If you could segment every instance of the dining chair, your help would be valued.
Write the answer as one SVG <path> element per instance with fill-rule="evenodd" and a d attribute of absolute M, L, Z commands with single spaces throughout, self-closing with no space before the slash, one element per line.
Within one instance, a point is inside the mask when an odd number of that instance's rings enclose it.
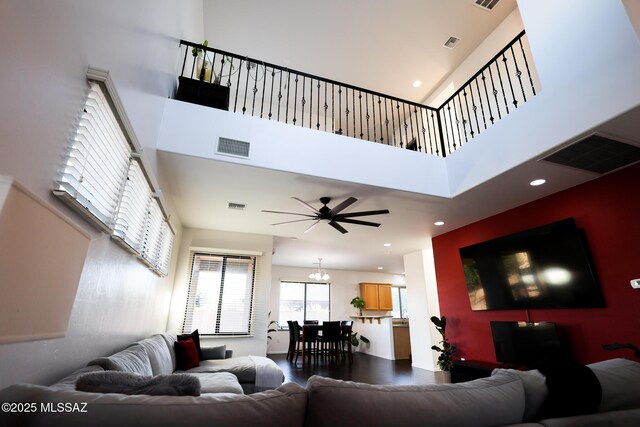
<path fill-rule="evenodd" d="M 294 355 L 296 355 L 299 350 L 299 345 L 301 341 L 301 335 L 300 328 L 296 321 L 287 320 L 289 331 L 289 344 L 286 359 L 293 361 Z"/>
<path fill-rule="evenodd" d="M 340 341 L 340 348 L 342 357 L 344 358 L 346 353 L 349 346 L 348 346 L 353 324 L 353 320 L 349 320 L 345 321 L 340 321 L 341 330 Z"/>
<path fill-rule="evenodd" d="M 340 353 L 340 346 L 341 336 L 340 321 L 325 321 L 322 325 L 321 350 L 321 354 L 323 358 L 331 358 L 336 363 Z"/>

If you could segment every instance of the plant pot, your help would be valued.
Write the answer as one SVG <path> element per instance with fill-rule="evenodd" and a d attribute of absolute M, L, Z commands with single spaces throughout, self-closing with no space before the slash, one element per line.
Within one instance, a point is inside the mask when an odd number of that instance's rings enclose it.
<path fill-rule="evenodd" d="M 453 382 L 451 380 L 451 371 L 442 371 L 440 372 L 441 376 L 441 383 L 445 384 Z"/>
<path fill-rule="evenodd" d="M 201 81 L 186 77 L 180 76 L 178 90 L 176 95 L 176 99 L 187 102 L 224 110 L 228 110 L 229 104 L 229 96 L 230 92 L 229 87 L 205 81 Z"/>

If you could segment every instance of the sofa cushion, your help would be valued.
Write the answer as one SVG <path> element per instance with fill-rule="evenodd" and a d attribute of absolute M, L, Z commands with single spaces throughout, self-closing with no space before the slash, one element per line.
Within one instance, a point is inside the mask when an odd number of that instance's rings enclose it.
<path fill-rule="evenodd" d="M 189 340 L 187 339 L 192 339 L 196 347 L 198 355 L 199 360 L 204 360 L 201 348 L 200 338 L 198 329 L 196 329 L 196 330 L 189 334 L 185 334 L 177 335 L 177 340 L 180 341 Z"/>
<path fill-rule="evenodd" d="M 201 394 L 210 393 L 226 393 L 243 394 L 243 389 L 239 383 L 237 377 L 231 373 L 223 372 L 217 373 L 204 373 L 182 374 L 183 375 L 191 375 L 198 378 L 200 380 L 201 388 Z"/>
<path fill-rule="evenodd" d="M 0 425 L 40 427 L 58 426 L 71 427 L 120 427 L 125 426 L 148 427 L 172 427 L 184 425 L 273 427 L 275 424 L 290 427 L 303 427 L 308 396 L 304 388 L 289 382 L 277 389 L 249 395 L 223 393 L 202 395 L 198 397 L 184 396 L 161 396 L 108 394 L 90 393 L 66 390 L 54 390 L 48 387 L 33 385 L 16 385 L 0 391 L 0 402 L 33 402 L 40 409 L 40 402 L 52 402 L 55 408 L 58 403 L 72 405 L 77 404 L 78 411 L 41 412 L 37 413 L 0 413 Z"/>
<path fill-rule="evenodd" d="M 145 376 L 150 376 L 153 374 L 149 358 L 144 348 L 139 345 L 134 345 L 113 355 L 106 357 L 101 357 L 93 360 L 88 363 L 88 366 L 97 365 L 101 367 L 105 370 L 111 370 L 134 373 Z"/>
<path fill-rule="evenodd" d="M 130 395 L 159 395 L 182 396 L 199 396 L 201 387 L 199 379 L 193 376 L 185 374 L 179 374 L 159 375 L 151 377 L 142 376 L 128 372 L 110 371 L 104 371 L 85 374 L 79 377 L 76 382 L 76 390 L 97 393 L 118 393 Z"/>
<path fill-rule="evenodd" d="M 177 340 L 177 336 L 174 334 L 166 333 L 161 335 L 167 344 L 170 354 L 172 362 L 172 366 L 173 370 L 171 371 L 175 371 L 177 368 L 177 362 L 174 349 L 174 344 Z"/>
<path fill-rule="evenodd" d="M 374 385 L 344 381 L 314 376 L 309 379 L 307 385 L 309 400 L 306 425 L 311 427 L 344 425 L 347 418 L 357 420 L 358 424 L 369 427 L 382 426 L 402 426 L 423 425 L 431 427 L 474 426 L 497 426 L 521 423 L 523 418 L 525 397 L 522 382 L 519 377 L 506 372 L 500 372 L 493 376 L 463 383 L 431 385 Z"/>
<path fill-rule="evenodd" d="M 192 339 L 188 339 L 181 341 L 176 341 L 174 344 L 175 355 L 176 354 L 177 365 L 180 370 L 186 370 L 200 366 L 199 365 L 199 360 L 196 346 Z"/>
<path fill-rule="evenodd" d="M 203 356 L 201 360 L 205 360 L 226 359 L 226 345 L 220 345 L 222 346 L 210 347 L 205 347 L 201 348 L 202 356 Z"/>
<path fill-rule="evenodd" d="M 171 374 L 174 370 L 171 353 L 166 341 L 161 335 L 157 334 L 137 342 L 140 345 L 144 348 L 149 358 L 153 374 L 154 375 Z"/>
<path fill-rule="evenodd" d="M 548 394 L 548 390 L 546 384 L 546 378 L 537 370 L 523 371 L 512 369 L 504 369 L 501 368 L 493 370 L 492 375 L 494 375 L 502 371 L 507 371 L 514 375 L 516 375 L 522 380 L 525 394 L 525 408 L 523 420 L 525 422 L 529 422 L 535 420 Z"/>
<path fill-rule="evenodd" d="M 586 365 L 592 370 L 599 381 L 602 388 L 602 398 L 597 412 L 603 412 L 624 409 L 640 408 L 640 363 L 626 359 L 618 358 Z"/>
<path fill-rule="evenodd" d="M 179 370 L 178 372 L 194 373 L 199 372 L 229 372 L 235 375 L 240 383 L 251 382 L 251 383 L 255 382 L 256 376 L 256 367 L 254 362 L 248 357 L 242 356 L 229 359 L 207 360 L 200 362 L 200 366 L 184 371 Z"/>
<path fill-rule="evenodd" d="M 67 376 L 57 382 L 51 386 L 51 388 L 58 389 L 66 389 L 75 390 L 75 384 L 78 377 L 87 373 L 98 372 L 104 372 L 103 368 L 97 365 L 92 365 L 90 366 L 86 366 L 73 372 Z"/>

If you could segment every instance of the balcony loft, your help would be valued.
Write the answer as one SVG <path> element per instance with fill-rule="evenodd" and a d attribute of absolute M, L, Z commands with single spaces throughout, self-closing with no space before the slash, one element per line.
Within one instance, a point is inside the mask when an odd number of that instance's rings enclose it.
<path fill-rule="evenodd" d="M 440 157 L 446 157 L 526 102 L 540 90 L 535 70 L 533 66 L 526 36 L 523 30 L 438 107 L 424 105 L 348 84 L 187 41 L 181 40 L 181 55 L 182 65 L 176 99 L 244 115 L 372 142 Z"/>

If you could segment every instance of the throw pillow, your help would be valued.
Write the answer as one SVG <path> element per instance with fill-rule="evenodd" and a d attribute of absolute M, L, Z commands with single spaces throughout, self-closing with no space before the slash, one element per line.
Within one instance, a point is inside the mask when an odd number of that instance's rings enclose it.
<path fill-rule="evenodd" d="M 517 376 L 522 380 L 525 396 L 525 408 L 523 420 L 525 422 L 533 422 L 536 418 L 548 394 L 545 377 L 537 370 L 524 371 L 509 369 L 498 368 L 493 370 L 492 375 L 495 375 L 501 372 L 507 372 Z"/>
<path fill-rule="evenodd" d="M 139 375 L 126 372 L 112 371 L 103 371 L 84 374 L 77 379 L 75 384 L 76 390 L 80 391 L 96 393 L 115 393 L 131 395 L 159 395 L 182 396 L 199 396 L 201 387 L 199 379 L 193 375 L 183 374 L 160 375 L 153 377 Z"/>
<path fill-rule="evenodd" d="M 561 363 L 538 366 L 538 370 L 546 377 L 546 383 L 548 391 L 548 395 L 538 415 L 538 419 L 557 418 L 591 414 L 597 412 L 602 396 L 602 389 L 598 379 L 591 369 L 583 365 L 576 363 Z"/>
<path fill-rule="evenodd" d="M 194 341 L 191 339 L 181 341 L 177 341 L 174 343 L 174 347 L 176 355 L 178 369 L 183 370 L 188 370 L 195 367 L 199 367 L 199 360 L 197 350 Z"/>
<path fill-rule="evenodd" d="M 221 346 L 213 347 L 206 348 L 208 347 L 202 348 L 203 360 L 222 359 L 226 359 L 226 344 Z"/>
<path fill-rule="evenodd" d="M 178 341 L 182 341 L 190 339 L 192 339 L 195 344 L 197 351 L 199 360 L 203 360 L 203 356 L 201 348 L 199 333 L 198 329 L 189 334 L 186 334 L 178 335 L 177 338 Z"/>

